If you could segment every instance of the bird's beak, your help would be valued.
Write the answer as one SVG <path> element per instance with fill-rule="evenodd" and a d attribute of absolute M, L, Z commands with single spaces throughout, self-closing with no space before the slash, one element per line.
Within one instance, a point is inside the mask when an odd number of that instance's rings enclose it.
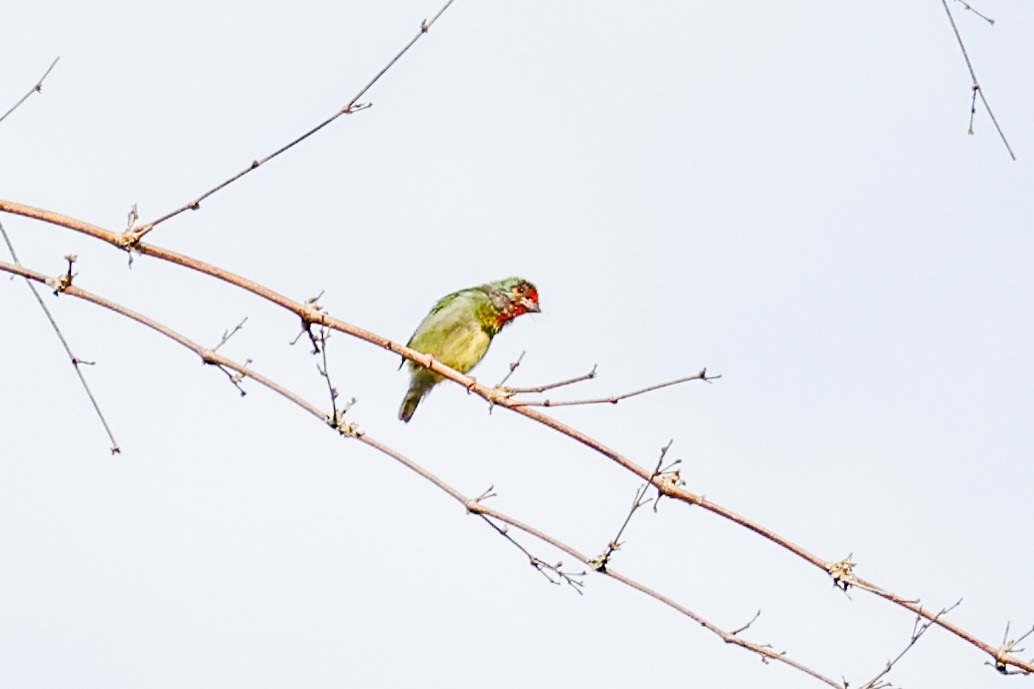
<path fill-rule="evenodd" d="M 528 312 L 536 313 L 541 312 L 540 306 L 533 300 L 526 297 L 521 299 L 521 303 Z"/>

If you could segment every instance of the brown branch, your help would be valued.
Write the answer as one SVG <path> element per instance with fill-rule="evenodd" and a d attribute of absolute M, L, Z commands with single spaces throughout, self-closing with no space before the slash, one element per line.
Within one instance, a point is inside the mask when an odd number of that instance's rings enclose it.
<path fill-rule="evenodd" d="M 160 224 L 175 217 L 188 210 L 198 210 L 204 200 L 300 143 L 321 130 L 342 116 L 362 111 L 370 107 L 369 103 L 362 104 L 358 102 L 384 75 L 431 27 L 452 3 L 455 0 L 448 0 L 431 19 L 422 21 L 417 34 L 367 83 L 357 93 L 346 105 L 329 117 L 283 146 L 263 158 L 253 160 L 247 167 L 184 205 L 150 222 L 127 231 L 126 236 L 129 243 L 134 244 Z"/>
<path fill-rule="evenodd" d="M 994 663 L 987 663 L 994 667 L 998 672 L 1004 675 L 1023 674 L 1032 674 L 1028 671 L 1010 668 L 1008 663 L 1003 660 L 1004 656 L 1024 652 L 1024 649 L 1017 649 L 1016 646 L 1034 632 L 1034 626 L 1018 638 L 1010 641 L 1008 640 L 1009 630 L 1011 625 L 1007 622 L 1005 631 L 1003 635 L 1003 641 L 999 651 L 999 656 Z"/>
<path fill-rule="evenodd" d="M 0 123 L 9 116 L 29 98 L 35 93 L 41 93 L 43 82 L 54 68 L 60 59 L 58 55 L 55 59 L 32 88 L 23 96 L 6 112 L 0 118 Z"/>
<path fill-rule="evenodd" d="M 70 229 L 104 241 L 116 247 L 161 259 L 211 276 L 239 287 L 292 312 L 309 322 L 321 324 L 370 343 L 417 363 L 458 384 L 489 402 L 531 419 L 576 441 L 611 460 L 626 470 L 650 482 L 662 494 L 691 506 L 697 506 L 757 534 L 829 574 L 838 573 L 839 582 L 866 590 L 927 619 L 989 655 L 998 663 L 1034 674 L 1034 661 L 1025 661 L 982 641 L 964 629 L 924 609 L 915 601 L 902 598 L 846 571 L 837 570 L 843 563 L 826 561 L 785 537 L 723 506 L 695 494 L 663 476 L 651 479 L 651 472 L 610 447 L 580 431 L 531 407 L 521 405 L 508 399 L 497 390 L 480 384 L 475 380 L 448 367 L 432 357 L 399 344 L 389 339 L 333 317 L 319 309 L 293 300 L 265 286 L 202 261 L 143 242 L 130 246 L 121 235 L 73 218 L 18 203 L 0 200 L 0 211 L 33 218 Z"/>
<path fill-rule="evenodd" d="M 551 566 L 530 553 L 493 520 L 509 525 L 548 544 L 588 565 L 592 563 L 588 557 L 563 541 L 515 518 L 485 506 L 482 501 L 492 489 L 475 499 L 470 498 L 418 463 L 365 433 L 354 422 L 342 426 L 335 417 L 325 415 L 315 406 L 283 386 L 259 373 L 189 339 L 166 325 L 108 299 L 79 288 L 64 278 L 53 278 L 19 265 L 0 261 L 0 270 L 54 287 L 56 293 L 68 295 L 94 304 L 137 322 L 197 354 L 204 363 L 237 372 L 240 376 L 250 378 L 296 405 L 336 430 L 345 437 L 352 438 L 393 459 L 423 478 L 464 506 L 469 513 L 479 516 L 495 530 L 527 555 L 531 564 L 548 578 L 543 568 L 555 573 L 577 590 L 582 584 L 574 578 L 581 575 L 562 572 L 562 562 Z M 633 579 L 612 570 L 600 571 L 606 575 L 678 611 L 726 642 L 757 654 L 766 662 L 773 660 L 785 664 L 838 689 L 846 689 L 843 685 L 801 663 L 773 650 L 769 645 L 748 642 L 737 635 L 751 624 L 729 633 L 672 599 Z"/>

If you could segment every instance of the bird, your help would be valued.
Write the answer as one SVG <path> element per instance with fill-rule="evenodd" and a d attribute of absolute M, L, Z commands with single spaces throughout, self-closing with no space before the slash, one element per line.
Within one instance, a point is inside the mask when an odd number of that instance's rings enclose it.
<path fill-rule="evenodd" d="M 436 360 L 462 373 L 471 371 L 484 357 L 494 336 L 514 319 L 526 313 L 540 312 L 538 291 L 532 283 L 520 277 L 510 277 L 505 279 L 457 291 L 439 299 L 415 330 L 406 346 L 431 356 Z M 408 361 L 410 385 L 399 410 L 399 420 L 408 423 L 420 402 L 439 381 L 443 377 L 412 361 Z"/>

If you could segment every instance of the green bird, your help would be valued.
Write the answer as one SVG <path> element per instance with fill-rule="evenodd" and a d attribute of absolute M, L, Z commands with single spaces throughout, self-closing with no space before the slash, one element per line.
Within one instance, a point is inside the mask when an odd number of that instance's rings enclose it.
<path fill-rule="evenodd" d="M 494 336 L 511 321 L 522 314 L 540 311 L 538 291 L 533 284 L 519 277 L 510 278 L 458 291 L 441 298 L 419 325 L 409 340 L 406 346 L 425 354 L 458 371 L 466 373 L 475 367 L 485 355 Z M 399 411 L 400 420 L 407 422 L 411 419 L 419 403 L 443 377 L 411 361 L 409 367 L 411 382 Z"/>

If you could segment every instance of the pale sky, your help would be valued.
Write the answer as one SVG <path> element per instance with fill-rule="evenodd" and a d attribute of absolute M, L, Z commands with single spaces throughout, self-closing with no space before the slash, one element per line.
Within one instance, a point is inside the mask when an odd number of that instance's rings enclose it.
<path fill-rule="evenodd" d="M 676 387 L 614 405 L 548 411 L 647 466 L 671 438 L 688 488 L 761 523 L 830 561 L 852 554 L 860 576 L 936 610 L 964 599 L 949 619 L 993 645 L 1034 625 L 1034 521 L 1033 128 L 1034 6 L 982 0 L 994 26 L 950 2 L 983 88 L 1019 159 L 1013 163 L 982 108 L 969 137 L 970 78 L 941 2 L 765 3 L 457 2 L 365 98 L 373 107 L 345 118 L 155 231 L 147 240 L 232 270 L 301 301 L 317 294 L 332 315 L 403 343 L 437 297 L 457 289 L 517 274 L 537 283 L 544 313 L 522 318 L 500 335 L 474 375 L 491 384 L 526 350 L 512 385 L 536 385 L 598 369 L 598 378 L 552 398 L 605 396 L 707 369 L 722 380 Z M 86 372 L 123 452 L 116 458 L 42 312 L 20 280 L 0 280 L 3 447 L 0 457 L 0 687 L 32 688 L 598 686 L 823 687 L 803 674 L 728 646 L 679 614 L 601 576 L 585 576 L 584 595 L 547 583 L 515 548 L 415 474 L 329 429 L 250 381 L 243 399 L 222 374 L 143 327 L 84 303 L 43 292 Z M 0 196 L 122 231 L 133 203 L 146 221 L 182 205 L 334 113 L 442 6 L 439 1 L 250 3 L 43 2 L 6 6 L 0 56 L 0 112 L 16 102 L 60 54 L 42 89 L 0 125 Z M 576 443 L 446 384 L 433 392 L 407 426 L 395 418 L 407 382 L 394 355 L 339 334 L 330 339 L 330 370 L 358 425 L 473 497 L 494 485 L 492 505 L 594 555 L 615 535 L 640 481 Z M 701 510 L 667 501 L 635 515 L 612 565 L 729 630 L 762 613 L 744 636 L 857 687 L 906 645 L 912 615 L 862 591 L 840 594 L 824 574 L 769 542 Z M 326 408 L 326 387 L 292 316 L 215 280 L 122 252 L 59 228 L 0 213 L 25 265 L 55 274 L 77 253 L 77 284 L 142 312 L 209 346 L 247 315 L 247 325 L 221 349 Z M 974 647 L 934 628 L 889 675 L 895 686 L 957 689 L 1031 682 L 999 677 Z M 537 557 L 584 569 L 547 546 L 514 534 Z"/>

